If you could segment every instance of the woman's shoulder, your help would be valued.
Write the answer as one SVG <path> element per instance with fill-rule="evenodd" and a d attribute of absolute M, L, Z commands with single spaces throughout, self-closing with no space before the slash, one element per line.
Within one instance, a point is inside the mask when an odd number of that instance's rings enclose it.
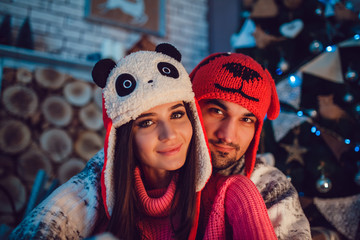
<path fill-rule="evenodd" d="M 57 237 L 62 238 L 68 237 L 76 239 L 82 238 L 89 235 L 92 231 L 98 214 L 98 209 L 101 197 L 100 192 L 100 179 L 104 153 L 101 149 L 87 164 L 83 171 L 73 177 L 54 191 L 26 216 L 20 224 L 15 228 L 9 239 L 29 239 Z"/>

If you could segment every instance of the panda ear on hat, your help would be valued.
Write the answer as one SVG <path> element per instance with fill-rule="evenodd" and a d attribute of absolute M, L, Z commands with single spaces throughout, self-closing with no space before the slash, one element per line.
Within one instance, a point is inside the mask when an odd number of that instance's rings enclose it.
<path fill-rule="evenodd" d="M 93 80 L 99 87 L 103 88 L 106 86 L 107 78 L 108 78 L 111 71 L 116 65 L 116 63 L 111 59 L 103 59 L 99 61 L 98 61 L 93 68 L 92 72 L 92 76 Z"/>
<path fill-rule="evenodd" d="M 180 52 L 172 45 L 168 43 L 162 43 L 158 45 L 157 44 L 155 51 L 161 53 L 162 53 L 171 57 L 175 59 L 179 62 L 181 62 L 181 57 L 182 57 Z"/>

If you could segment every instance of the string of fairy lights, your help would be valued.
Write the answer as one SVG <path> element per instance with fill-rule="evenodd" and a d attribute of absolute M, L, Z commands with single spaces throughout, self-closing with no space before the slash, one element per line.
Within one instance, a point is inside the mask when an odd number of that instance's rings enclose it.
<path fill-rule="evenodd" d="M 311 132 L 317 136 L 320 136 L 322 131 L 326 131 L 334 137 L 339 141 L 343 142 L 347 145 L 350 145 L 355 152 L 360 152 L 360 143 L 351 140 L 350 138 L 344 137 L 334 132 L 315 125 L 311 127 Z M 288 76 L 288 82 L 291 87 L 299 87 L 302 83 L 302 79 L 297 75 L 293 74 Z M 299 110 L 295 113 L 300 117 L 302 117 L 305 115 L 311 118 L 313 118 L 317 115 L 317 111 L 313 109 L 308 109 L 306 110 Z M 360 87 L 360 81 L 357 73 L 352 71 L 345 73 L 345 79 L 352 79 L 357 78 L 351 81 L 357 81 L 359 80 L 358 84 Z M 332 45 L 334 46 L 327 46 L 325 49 L 326 52 L 334 52 L 338 46 Z M 360 103 L 355 104 L 354 112 L 360 117 Z M 353 100 L 353 98 L 348 96 L 348 92 L 344 97 L 344 101 L 348 102 Z M 353 36 L 354 40 L 360 40 L 360 34 L 356 34 Z M 279 73 L 282 71 L 278 68 L 277 73 Z"/>

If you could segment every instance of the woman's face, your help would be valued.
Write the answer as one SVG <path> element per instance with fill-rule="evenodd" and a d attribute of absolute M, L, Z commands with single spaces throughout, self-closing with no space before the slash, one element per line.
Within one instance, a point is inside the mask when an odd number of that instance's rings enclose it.
<path fill-rule="evenodd" d="M 177 170 L 183 166 L 185 162 L 188 148 L 192 137 L 193 131 L 191 123 L 186 112 L 185 106 L 182 101 L 178 101 L 157 106 L 141 114 L 134 122 L 134 141 L 136 148 L 138 158 L 139 157 L 143 170 L 147 172 L 160 173 L 165 173 L 169 171 Z"/>

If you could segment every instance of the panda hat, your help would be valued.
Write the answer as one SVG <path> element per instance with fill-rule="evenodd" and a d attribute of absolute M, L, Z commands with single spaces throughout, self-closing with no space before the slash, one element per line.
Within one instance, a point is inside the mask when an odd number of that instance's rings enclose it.
<path fill-rule="evenodd" d="M 92 72 L 92 76 L 95 83 L 102 88 L 103 98 L 103 118 L 106 131 L 106 135 L 104 147 L 105 158 L 101 176 L 101 186 L 102 196 L 107 216 L 111 216 L 115 200 L 114 191 L 114 185 L 112 175 L 112 170 L 114 162 L 116 139 L 116 128 L 136 118 L 145 111 L 162 104 L 178 101 L 183 101 L 189 103 L 194 119 L 193 137 L 195 138 L 196 158 L 196 191 L 198 192 L 202 190 L 211 174 L 211 165 L 210 156 L 199 113 L 199 107 L 193 93 L 189 76 L 185 69 L 181 63 L 181 55 L 176 48 L 171 45 L 166 43 L 162 43 L 157 46 L 155 51 L 141 51 L 133 53 L 123 58 L 117 63 L 109 59 L 103 59 L 96 63 Z"/>

